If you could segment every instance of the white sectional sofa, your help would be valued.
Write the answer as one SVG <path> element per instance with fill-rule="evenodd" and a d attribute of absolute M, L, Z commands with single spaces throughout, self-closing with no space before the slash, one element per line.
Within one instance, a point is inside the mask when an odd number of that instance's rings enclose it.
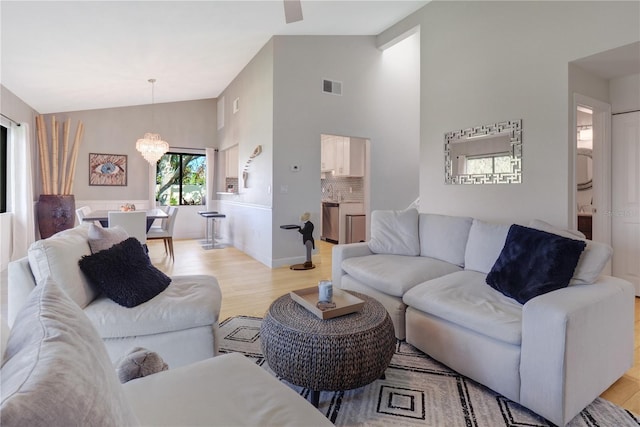
<path fill-rule="evenodd" d="M 218 356 L 175 369 L 159 372 L 121 384 L 101 338 L 85 314 L 53 280 L 44 280 L 34 289 L 17 314 L 10 335 L 3 327 L 1 351 L 0 424 L 5 427 L 20 426 L 164 426 L 329 426 L 334 425 L 305 399 L 247 358 L 237 353 Z"/>
<path fill-rule="evenodd" d="M 91 255 L 89 232 L 95 225 L 84 223 L 79 226 L 59 233 L 47 239 L 37 241 L 28 249 L 28 256 L 10 263 L 8 267 L 8 323 L 11 328 L 18 313 L 37 284 L 50 277 L 79 305 L 92 322 L 105 344 L 113 362 L 134 346 L 143 347 L 161 354 L 171 369 L 212 357 L 217 354 L 218 341 L 216 337 L 221 301 L 221 292 L 215 277 L 204 275 L 172 276 L 170 285 L 151 300 L 130 308 L 122 306 L 97 291 L 90 283 L 79 267 L 79 261 L 82 257 Z M 123 274 L 123 271 L 107 271 L 106 274 Z"/>
<path fill-rule="evenodd" d="M 380 211 L 372 213 L 371 238 L 369 242 L 333 246 L 333 282 L 337 287 L 364 293 L 378 299 L 388 310 L 393 320 L 397 336 L 464 375 L 488 387 L 559 425 L 565 425 L 633 365 L 634 335 L 634 287 L 630 282 L 600 274 L 611 257 L 611 247 L 587 240 L 585 250 L 576 252 L 577 265 L 569 271 L 569 284 L 531 298 L 522 303 L 487 284 L 488 274 L 494 277 L 501 272 L 497 266 L 511 257 L 516 233 L 510 234 L 511 224 L 494 224 L 471 218 L 419 213 L 414 209 L 396 212 Z M 583 247 L 579 235 L 552 226 L 541 221 L 533 221 L 525 228 L 513 226 L 518 230 L 537 235 L 535 229 L 551 233 L 541 235 L 552 241 Z M 524 276 L 538 274 L 557 260 L 563 263 L 571 256 L 560 248 L 558 256 L 539 265 L 528 266 Z M 520 249 L 520 255 L 535 261 L 536 255 Z M 556 236 L 569 237 L 570 241 Z"/>

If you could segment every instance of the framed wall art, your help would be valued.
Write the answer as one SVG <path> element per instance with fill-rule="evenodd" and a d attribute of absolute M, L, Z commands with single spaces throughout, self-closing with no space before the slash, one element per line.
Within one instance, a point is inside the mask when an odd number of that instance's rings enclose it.
<path fill-rule="evenodd" d="M 89 186 L 127 186 L 127 155 L 109 154 L 89 153 Z"/>

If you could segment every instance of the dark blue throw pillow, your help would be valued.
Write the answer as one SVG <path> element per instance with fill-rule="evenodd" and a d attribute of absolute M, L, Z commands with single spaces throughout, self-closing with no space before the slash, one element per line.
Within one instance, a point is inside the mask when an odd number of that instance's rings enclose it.
<path fill-rule="evenodd" d="M 486 278 L 486 283 L 493 288 L 523 304 L 532 298 L 542 294 L 566 287 L 572 277 L 580 256 L 586 245 L 584 241 L 570 239 L 550 233 L 514 224 L 510 228 L 503 248 L 497 260 Z"/>
<path fill-rule="evenodd" d="M 137 239 L 131 237 L 109 248 L 81 258 L 79 262 L 80 268 L 87 277 L 90 283 L 109 298 L 125 307 L 134 307 L 151 299 L 166 289 L 172 279 L 153 266 L 143 246 Z"/>

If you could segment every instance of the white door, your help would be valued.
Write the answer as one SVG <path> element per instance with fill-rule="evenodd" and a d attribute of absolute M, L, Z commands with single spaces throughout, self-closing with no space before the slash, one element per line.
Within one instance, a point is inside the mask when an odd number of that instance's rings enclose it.
<path fill-rule="evenodd" d="M 613 115 L 612 126 L 612 244 L 614 249 L 612 261 L 612 275 L 627 280 L 636 285 L 636 295 L 640 295 L 640 112 Z"/>

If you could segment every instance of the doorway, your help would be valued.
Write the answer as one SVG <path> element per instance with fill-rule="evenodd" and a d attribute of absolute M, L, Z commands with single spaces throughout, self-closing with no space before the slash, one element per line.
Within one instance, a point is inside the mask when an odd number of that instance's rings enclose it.
<path fill-rule="evenodd" d="M 592 240 L 611 245 L 611 106 L 601 101 L 579 94 L 574 94 L 573 122 L 574 126 L 572 152 L 574 163 L 573 186 L 573 228 L 583 228 L 590 232 Z M 611 263 L 603 270 L 603 274 L 611 274 Z M 590 223 L 591 228 L 585 227 L 585 223 Z"/>
<path fill-rule="evenodd" d="M 367 222 L 369 207 L 370 159 L 369 161 L 370 140 L 366 138 L 331 134 L 320 134 L 321 148 L 321 168 L 320 185 L 321 193 L 319 197 L 321 205 L 321 240 L 335 244 L 351 243 L 367 240 Z"/>

